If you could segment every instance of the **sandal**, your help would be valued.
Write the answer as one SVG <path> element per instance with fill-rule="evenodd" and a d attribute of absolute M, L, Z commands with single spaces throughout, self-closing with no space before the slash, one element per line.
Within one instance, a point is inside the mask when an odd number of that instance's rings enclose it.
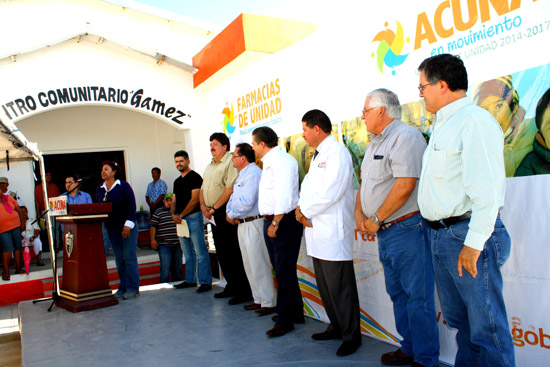
<path fill-rule="evenodd" d="M 2 275 L 2 280 L 7 281 L 11 280 L 10 279 L 10 275 Z"/>
<path fill-rule="evenodd" d="M 25 270 L 21 269 L 17 269 L 15 273 L 16 274 L 26 274 Z"/>
<path fill-rule="evenodd" d="M 39 259 L 36 263 L 37 266 L 45 266 L 45 263 L 40 260 Z"/>

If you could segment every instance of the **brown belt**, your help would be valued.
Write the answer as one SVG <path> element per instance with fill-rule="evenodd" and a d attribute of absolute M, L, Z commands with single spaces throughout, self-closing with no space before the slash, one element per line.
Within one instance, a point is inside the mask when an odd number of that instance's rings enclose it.
<path fill-rule="evenodd" d="M 380 226 L 380 230 L 385 230 L 396 224 L 405 220 L 417 214 L 419 214 L 419 211 L 416 211 L 402 216 L 396 219 L 386 223 L 384 223 Z"/>
<path fill-rule="evenodd" d="M 258 216 L 254 216 L 245 218 L 237 218 L 237 220 L 239 223 L 243 223 L 252 221 L 264 217 L 261 215 L 256 215 Z"/>

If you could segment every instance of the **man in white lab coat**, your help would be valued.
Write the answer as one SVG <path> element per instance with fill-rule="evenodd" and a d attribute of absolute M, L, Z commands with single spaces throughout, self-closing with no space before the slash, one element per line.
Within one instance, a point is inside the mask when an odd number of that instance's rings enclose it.
<path fill-rule="evenodd" d="M 351 157 L 346 148 L 331 135 L 332 125 L 327 115 L 319 110 L 313 110 L 306 113 L 302 119 L 303 129 L 303 136 L 308 145 L 317 149 L 312 159 L 309 170 L 302 183 L 300 194 L 299 205 L 296 209 L 296 219 L 305 226 L 305 235 L 308 256 L 312 256 L 316 279 L 321 298 L 330 321 L 328 328 L 323 332 L 311 335 L 314 340 L 342 339 L 343 343 L 337 351 L 337 356 L 344 356 L 354 353 L 361 344 L 360 319 L 360 310 L 353 261 L 354 208 L 353 169 Z"/>

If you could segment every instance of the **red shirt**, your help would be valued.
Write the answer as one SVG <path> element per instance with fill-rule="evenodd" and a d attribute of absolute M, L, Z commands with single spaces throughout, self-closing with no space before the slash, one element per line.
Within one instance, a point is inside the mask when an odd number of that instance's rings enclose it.
<path fill-rule="evenodd" d="M 42 184 L 40 184 L 35 187 L 35 201 L 38 202 L 39 206 L 39 210 L 42 211 L 46 209 L 44 201 L 44 197 L 43 193 Z M 61 195 L 59 189 L 55 184 L 51 183 L 47 185 L 47 191 L 48 197 L 56 197 Z M 37 213 L 38 216 L 41 213 Z"/>

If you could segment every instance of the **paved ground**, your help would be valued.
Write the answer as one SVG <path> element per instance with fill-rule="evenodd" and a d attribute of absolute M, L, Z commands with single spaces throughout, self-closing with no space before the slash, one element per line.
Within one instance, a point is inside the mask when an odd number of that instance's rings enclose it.
<path fill-rule="evenodd" d="M 127 365 L 144 366 L 286 366 L 380 366 L 379 358 L 382 353 L 392 351 L 395 347 L 363 336 L 363 344 L 355 354 L 347 357 L 337 357 L 335 353 L 341 342 L 336 340 L 319 342 L 311 340 L 311 334 L 325 330 L 326 324 L 308 318 L 304 325 L 297 325 L 296 330 L 280 338 L 268 338 L 264 333 L 274 325 L 270 316 L 259 317 L 252 311 L 245 311 L 241 305 L 229 306 L 226 299 L 213 299 L 213 292 L 197 294 L 191 289 L 177 290 L 166 284 L 141 287 L 141 296 L 136 299 L 122 302 L 118 305 L 74 314 L 63 309 L 54 307 L 51 313 L 47 313 L 48 302 L 34 304 L 30 301 L 20 303 L 21 321 L 22 356 L 23 366 L 123 366 Z M 221 289 L 214 286 L 214 292 Z"/>

